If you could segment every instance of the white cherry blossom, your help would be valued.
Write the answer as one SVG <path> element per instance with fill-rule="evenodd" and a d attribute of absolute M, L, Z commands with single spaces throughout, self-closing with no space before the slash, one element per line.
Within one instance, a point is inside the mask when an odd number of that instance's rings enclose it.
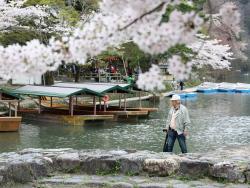
<path fill-rule="evenodd" d="M 160 91 L 165 89 L 165 85 L 163 84 L 164 78 L 161 74 L 161 72 L 160 68 L 156 65 L 153 64 L 151 68 L 150 68 L 148 72 L 143 73 L 139 74 L 138 79 L 136 83 L 139 89 L 145 90 L 148 91 Z"/>
<path fill-rule="evenodd" d="M 203 21 L 195 11 L 184 13 L 178 10 L 174 10 L 170 15 L 168 22 L 162 22 L 162 17 L 165 12 L 165 8 L 169 5 L 178 4 L 178 0 L 174 1 L 170 0 L 125 0 L 121 1 L 113 0 L 100 0 L 99 11 L 93 15 L 89 22 L 79 23 L 79 27 L 75 28 L 71 35 L 65 35 L 59 40 L 51 39 L 47 46 L 41 43 L 37 40 L 30 41 L 24 46 L 17 45 L 12 45 L 5 48 L 0 46 L 0 77 L 9 78 L 18 73 L 33 74 L 40 75 L 50 70 L 55 70 L 62 61 L 67 63 L 72 62 L 78 62 L 84 64 L 88 57 L 96 56 L 111 46 L 118 46 L 123 43 L 129 41 L 135 42 L 141 50 L 152 55 L 162 53 L 166 51 L 171 47 L 177 44 L 186 44 L 195 50 L 200 46 L 201 40 L 196 38 L 197 33 L 203 25 Z M 220 51 L 221 46 L 216 42 L 210 42 L 204 45 L 203 51 L 198 49 L 198 54 L 193 61 L 184 64 L 181 60 L 179 56 L 174 56 L 168 61 L 169 65 L 169 72 L 173 74 L 179 79 L 187 79 L 193 65 L 197 65 L 210 64 L 216 68 L 227 66 L 227 61 L 221 61 L 221 52 L 228 52 L 229 48 L 224 48 Z M 141 74 L 137 83 L 139 87 L 148 90 L 162 90 L 164 86 L 162 82 L 163 78 L 160 74 L 158 66 L 152 65 L 148 73 Z M 9 5 L 3 10 L 4 14 L 0 12 L 0 18 L 4 19 L 8 23 L 15 24 L 17 20 L 11 18 L 16 18 L 17 13 L 11 13 L 8 8 L 13 5 Z M 35 7 L 29 8 L 33 11 L 24 11 L 27 13 L 22 13 L 22 7 L 14 6 L 12 7 L 19 11 L 19 15 L 25 16 L 32 15 L 41 19 L 47 16 L 45 11 L 34 13 Z M 221 10 L 222 15 L 227 15 L 227 10 Z M 0 26 L 7 27 L 0 21 Z M 218 53 L 210 49 L 214 47 Z M 43 6 L 38 8 L 43 10 Z"/>
<path fill-rule="evenodd" d="M 238 36 L 241 31 L 240 25 L 241 17 L 240 13 L 237 6 L 232 2 L 228 2 L 224 4 L 223 4 L 220 10 L 219 14 L 221 17 L 221 19 L 222 23 L 230 27 L 231 30 Z"/>

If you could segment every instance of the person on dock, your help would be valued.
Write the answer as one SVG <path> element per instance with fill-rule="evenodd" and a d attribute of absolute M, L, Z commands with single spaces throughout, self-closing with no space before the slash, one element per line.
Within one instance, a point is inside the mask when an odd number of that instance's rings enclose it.
<path fill-rule="evenodd" d="M 184 89 L 184 85 L 185 85 L 183 81 L 181 81 L 179 82 L 180 90 L 183 90 Z"/>
<path fill-rule="evenodd" d="M 190 125 L 190 121 L 189 114 L 187 108 L 183 105 L 181 104 L 181 100 L 180 96 L 176 94 L 172 96 L 171 101 L 171 107 L 167 117 L 166 128 L 163 129 L 163 131 L 167 132 L 166 138 L 163 151 L 166 152 L 171 152 L 173 151 L 173 147 L 176 139 L 178 140 L 182 153 L 187 153 L 186 138 L 188 134 L 188 129 Z"/>

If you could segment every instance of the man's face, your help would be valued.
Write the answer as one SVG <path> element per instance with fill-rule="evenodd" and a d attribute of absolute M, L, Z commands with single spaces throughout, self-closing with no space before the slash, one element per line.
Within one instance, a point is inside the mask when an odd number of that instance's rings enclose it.
<path fill-rule="evenodd" d="M 180 104 L 180 101 L 178 100 L 173 100 L 172 99 L 171 104 L 174 108 L 178 108 Z"/>

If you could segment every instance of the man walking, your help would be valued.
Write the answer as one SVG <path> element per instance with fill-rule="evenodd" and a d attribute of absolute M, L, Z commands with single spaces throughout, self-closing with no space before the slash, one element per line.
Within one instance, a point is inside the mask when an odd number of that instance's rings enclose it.
<path fill-rule="evenodd" d="M 186 137 L 188 133 L 188 129 L 190 125 L 190 120 L 187 108 L 183 105 L 181 103 L 180 96 L 178 95 L 173 95 L 171 99 L 171 108 L 168 115 L 167 119 L 166 128 L 162 131 L 167 131 L 167 136 L 165 145 L 164 150 L 166 152 L 171 152 L 173 151 L 173 147 L 176 139 L 178 140 L 182 153 L 187 153 L 186 138 Z"/>

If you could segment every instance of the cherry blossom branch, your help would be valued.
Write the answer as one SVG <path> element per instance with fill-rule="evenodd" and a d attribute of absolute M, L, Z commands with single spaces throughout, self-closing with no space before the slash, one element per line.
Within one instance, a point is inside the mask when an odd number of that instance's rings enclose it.
<path fill-rule="evenodd" d="M 160 3 L 158 6 L 157 6 L 151 10 L 143 14 L 139 17 L 135 19 L 131 22 L 125 26 L 121 28 L 118 29 L 118 31 L 122 31 L 126 29 L 137 22 L 138 21 L 145 17 L 145 16 L 149 15 L 163 7 L 165 4 L 165 2 Z"/>

